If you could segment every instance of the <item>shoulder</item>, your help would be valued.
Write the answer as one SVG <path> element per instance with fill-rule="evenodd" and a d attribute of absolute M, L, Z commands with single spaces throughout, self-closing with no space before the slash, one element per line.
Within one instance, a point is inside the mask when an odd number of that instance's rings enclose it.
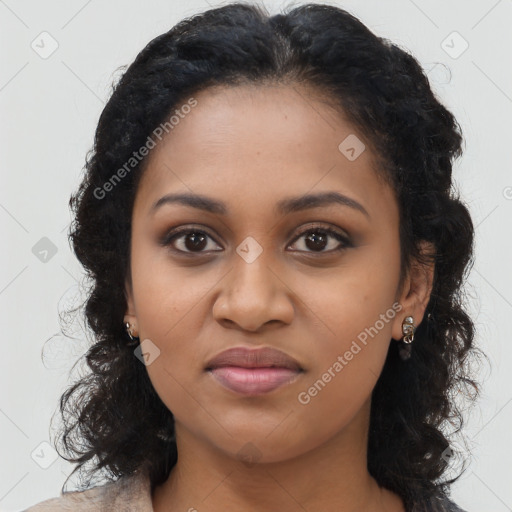
<path fill-rule="evenodd" d="M 153 512 L 149 476 L 144 472 L 122 477 L 115 481 L 81 491 L 64 492 L 58 497 L 52 498 L 36 504 L 22 512 L 54 512 L 102 510 L 117 510 L 122 511 L 127 510 L 139 512 Z"/>
<path fill-rule="evenodd" d="M 106 506 L 111 500 L 113 492 L 116 494 L 120 481 L 95 487 L 82 491 L 65 492 L 58 497 L 52 498 L 36 504 L 22 512 L 27 512 L 66 511 L 96 509 L 101 510 L 100 506 Z"/>

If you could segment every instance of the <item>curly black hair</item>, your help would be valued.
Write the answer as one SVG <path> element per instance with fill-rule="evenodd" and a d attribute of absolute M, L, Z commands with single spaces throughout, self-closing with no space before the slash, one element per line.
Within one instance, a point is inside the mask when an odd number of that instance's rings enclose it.
<path fill-rule="evenodd" d="M 107 183 L 181 103 L 207 87 L 265 83 L 303 85 L 333 104 L 360 132 L 379 160 L 378 173 L 393 187 L 399 207 L 402 272 L 405 276 L 413 258 L 421 261 L 420 241 L 433 243 L 435 269 L 432 293 L 423 321 L 417 329 L 411 357 L 405 362 L 399 357 L 396 343 L 391 343 L 382 373 L 373 391 L 368 444 L 368 470 L 378 483 L 401 496 L 407 506 L 442 490 L 444 494 L 458 477 L 447 480 L 442 478 L 449 468 L 450 435 L 461 432 L 465 402 L 472 404 L 481 392 L 469 365 L 481 351 L 474 343 L 474 325 L 464 306 L 463 285 L 473 260 L 474 229 L 468 210 L 453 189 L 452 162 L 462 154 L 462 132 L 455 118 L 435 96 L 419 63 L 409 52 L 378 36 L 347 11 L 329 5 L 305 4 L 271 16 L 260 6 L 234 3 L 189 17 L 148 43 L 112 88 L 112 94 L 100 116 L 92 150 L 87 154 L 83 181 L 68 203 L 74 215 L 69 235 L 73 250 L 86 271 L 91 286 L 82 308 L 95 339 L 85 355 L 89 372 L 67 388 L 60 400 L 60 412 L 64 421 L 59 437 L 66 459 L 77 464 L 72 474 L 90 465 L 88 477 L 106 470 L 109 479 L 131 474 L 143 466 L 149 470 L 152 488 L 165 481 L 178 458 L 172 414 L 162 402 L 150 382 L 145 366 L 135 357 L 122 321 L 126 311 L 125 280 L 129 275 L 131 220 L 135 194 L 148 158 L 143 158 L 104 196 L 98 192 Z M 455 432 L 445 432 L 451 424 Z"/>

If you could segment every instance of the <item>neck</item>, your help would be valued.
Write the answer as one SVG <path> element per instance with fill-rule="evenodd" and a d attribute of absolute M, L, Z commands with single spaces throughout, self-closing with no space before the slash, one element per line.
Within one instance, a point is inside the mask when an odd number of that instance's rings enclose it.
<path fill-rule="evenodd" d="M 379 486 L 367 469 L 367 432 L 369 408 L 363 410 L 350 425 L 315 449 L 286 460 L 271 463 L 243 462 L 223 452 L 204 439 L 199 439 L 181 424 L 176 421 L 176 436 L 179 454 L 177 463 L 164 483 L 153 491 L 153 507 L 155 512 L 174 510 L 218 512 L 229 510 L 241 510 L 255 512 L 271 510 L 279 510 L 283 512 L 302 512 L 306 510 L 334 510 L 344 512 L 404 512 L 402 500 L 395 494 Z"/>

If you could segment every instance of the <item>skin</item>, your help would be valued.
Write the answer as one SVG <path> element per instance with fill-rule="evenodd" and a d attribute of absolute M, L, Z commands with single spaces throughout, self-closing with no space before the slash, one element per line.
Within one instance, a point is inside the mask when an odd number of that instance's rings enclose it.
<path fill-rule="evenodd" d="M 194 96 L 199 104 L 153 149 L 136 195 L 132 219 L 131 274 L 126 282 L 127 309 L 125 318 L 142 340 L 149 339 L 161 352 L 146 368 L 154 388 L 174 416 L 179 459 L 166 482 L 155 488 L 152 496 L 154 510 L 243 511 L 283 511 L 404 512 L 403 502 L 395 493 L 380 487 L 367 471 L 367 440 L 372 391 L 383 367 L 391 339 L 400 339 L 403 318 L 413 315 L 416 326 L 421 322 L 431 292 L 433 269 L 415 265 L 400 283 L 399 213 L 393 191 L 374 171 L 374 157 L 369 146 L 352 162 L 338 150 L 338 146 L 350 133 L 365 141 L 343 117 L 317 98 L 314 92 L 295 85 L 246 86 L 209 88 Z M 241 345 L 249 347 L 273 346 L 297 359 L 305 371 L 292 382 L 260 397 L 244 397 L 225 388 L 204 371 L 207 361 L 225 349 Z M 349 348 L 363 330 L 374 325 L 396 303 L 402 307 L 379 331 L 308 404 L 299 403 L 298 394 L 308 390 Z M 337 191 L 360 203 L 369 215 L 347 205 L 334 204 L 281 215 L 272 210 L 281 199 L 322 191 Z M 180 204 L 166 204 L 151 214 L 154 202 L 168 193 L 199 193 L 226 203 L 228 215 L 213 214 Z M 165 247 L 158 242 L 178 225 L 207 232 L 206 243 L 197 251 L 184 234 Z M 318 223 L 317 232 L 328 227 L 348 235 L 352 244 L 345 246 L 330 235 L 326 246 L 307 244 L 306 230 Z M 263 252 L 250 264 L 235 251 L 249 235 L 262 247 Z M 252 465 L 240 460 L 250 442 L 257 455 Z M 189 256 L 172 252 L 172 247 L 189 252 Z"/>

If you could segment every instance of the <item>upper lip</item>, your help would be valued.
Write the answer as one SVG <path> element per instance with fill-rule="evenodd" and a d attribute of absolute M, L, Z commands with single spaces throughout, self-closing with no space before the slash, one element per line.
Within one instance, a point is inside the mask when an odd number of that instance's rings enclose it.
<path fill-rule="evenodd" d="M 302 371 L 301 367 L 297 361 L 280 350 L 270 347 L 265 347 L 253 349 L 242 347 L 234 347 L 221 352 L 210 360 L 206 366 L 206 370 L 226 366 L 233 366 L 249 368 L 275 367 L 288 368 L 297 371 Z"/>

